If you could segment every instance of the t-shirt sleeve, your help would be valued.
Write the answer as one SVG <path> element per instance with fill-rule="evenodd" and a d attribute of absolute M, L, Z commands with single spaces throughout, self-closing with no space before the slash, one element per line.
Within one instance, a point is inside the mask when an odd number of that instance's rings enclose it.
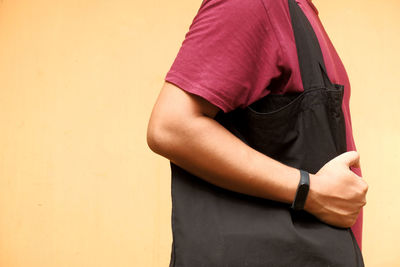
<path fill-rule="evenodd" d="M 233 110 L 239 107 L 245 107 L 269 93 L 268 84 L 282 73 L 279 66 L 280 46 L 270 23 L 268 14 L 261 0 L 203 0 L 203 1 L 186 34 L 179 51 L 170 69 L 165 76 L 165 80 L 174 84 L 184 90 L 202 97 L 226 112 Z"/>

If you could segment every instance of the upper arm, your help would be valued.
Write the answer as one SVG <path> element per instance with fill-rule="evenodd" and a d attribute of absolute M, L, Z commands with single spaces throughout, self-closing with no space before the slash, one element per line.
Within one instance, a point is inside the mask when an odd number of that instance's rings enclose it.
<path fill-rule="evenodd" d="M 202 97 L 195 94 L 190 93 L 182 89 L 176 85 L 167 81 L 165 81 L 158 98 L 154 108 L 156 110 L 160 109 L 160 111 L 164 113 L 172 116 L 175 118 L 182 116 L 190 117 L 191 116 L 206 116 L 214 118 L 217 113 L 220 109 L 215 105 L 211 103 Z"/>
<path fill-rule="evenodd" d="M 180 128 L 185 127 L 190 127 L 190 123 L 199 116 L 206 116 L 212 118 L 220 111 L 220 109 L 203 98 L 197 95 L 186 92 L 177 86 L 166 81 L 163 85 L 152 111 L 148 125 L 147 134 L 147 140 L 148 144 L 152 150 L 157 150 L 157 147 L 162 140 L 165 139 L 165 135 L 170 131 L 179 131 Z"/>
<path fill-rule="evenodd" d="M 186 91 L 174 84 L 166 81 L 163 86 L 161 90 L 159 99 L 160 103 L 167 101 L 167 103 L 173 104 L 173 109 L 176 109 L 180 114 L 190 116 L 207 116 L 213 119 L 220 109 L 216 106 L 205 99 L 195 94 L 190 93 Z M 164 111 L 167 112 L 167 110 Z"/>

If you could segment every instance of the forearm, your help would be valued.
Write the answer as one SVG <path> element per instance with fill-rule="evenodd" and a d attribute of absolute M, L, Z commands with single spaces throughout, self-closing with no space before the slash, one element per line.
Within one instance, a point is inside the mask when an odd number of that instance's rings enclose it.
<path fill-rule="evenodd" d="M 299 180 L 299 171 L 270 158 L 248 146 L 213 119 L 206 116 L 199 115 L 180 122 L 175 125 L 170 123 L 163 128 L 150 146 L 153 151 L 167 158 L 177 165 L 205 180 L 218 186 L 234 191 L 250 195 L 287 203 L 292 203 Z"/>

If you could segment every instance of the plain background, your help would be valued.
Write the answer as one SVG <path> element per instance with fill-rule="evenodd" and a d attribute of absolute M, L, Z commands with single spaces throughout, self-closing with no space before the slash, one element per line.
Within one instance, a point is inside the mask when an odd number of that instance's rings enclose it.
<path fill-rule="evenodd" d="M 0 267 L 125 267 L 168 266 L 171 246 L 169 161 L 151 152 L 146 143 L 146 128 L 152 107 L 163 83 L 163 79 L 174 59 L 192 20 L 201 4 L 200 0 L 139 1 L 135 0 L 0 0 Z M 355 142 L 360 153 L 363 175 L 369 184 L 368 203 L 365 209 L 363 252 L 367 266 L 399 266 L 399 206 L 400 92 L 399 88 L 400 4 L 399 0 L 314 0 L 323 23 L 346 67 L 352 84 L 351 109 Z"/>

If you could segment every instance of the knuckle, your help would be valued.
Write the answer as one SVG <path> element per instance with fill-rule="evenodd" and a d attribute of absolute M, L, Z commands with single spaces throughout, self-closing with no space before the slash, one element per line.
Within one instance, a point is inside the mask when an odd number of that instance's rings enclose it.
<path fill-rule="evenodd" d="M 359 212 L 349 212 L 347 216 L 346 216 L 344 220 L 344 224 L 347 225 L 344 227 L 352 227 L 356 222 Z"/>
<path fill-rule="evenodd" d="M 363 187 L 363 192 L 365 195 L 368 191 L 368 187 L 369 188 L 368 184 L 364 182 Z"/>
<path fill-rule="evenodd" d="M 349 154 L 356 159 L 359 160 L 360 156 L 359 152 L 355 151 L 349 151 Z"/>
<path fill-rule="evenodd" d="M 360 183 L 359 187 L 361 191 L 361 192 L 364 196 L 368 191 L 369 187 L 367 183 L 363 180 L 360 179 L 360 181 L 359 179 Z"/>
<path fill-rule="evenodd" d="M 356 221 L 356 217 L 355 216 L 351 216 L 348 220 L 348 227 L 350 227 L 354 225 Z"/>
<path fill-rule="evenodd" d="M 365 197 L 363 200 L 363 205 L 364 207 L 367 203 L 367 201 Z"/>
<path fill-rule="evenodd" d="M 347 221 L 346 219 L 344 226 L 346 227 L 350 227 L 354 224 L 352 219 L 348 219 Z"/>

